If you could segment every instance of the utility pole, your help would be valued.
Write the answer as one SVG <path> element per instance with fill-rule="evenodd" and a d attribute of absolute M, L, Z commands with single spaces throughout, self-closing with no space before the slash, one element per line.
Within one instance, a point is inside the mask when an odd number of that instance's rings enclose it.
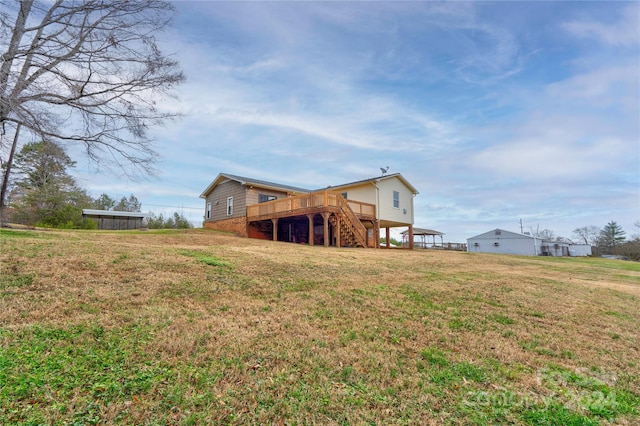
<path fill-rule="evenodd" d="M 520 224 L 521 234 L 524 234 L 523 230 L 522 219 L 519 220 Z"/>

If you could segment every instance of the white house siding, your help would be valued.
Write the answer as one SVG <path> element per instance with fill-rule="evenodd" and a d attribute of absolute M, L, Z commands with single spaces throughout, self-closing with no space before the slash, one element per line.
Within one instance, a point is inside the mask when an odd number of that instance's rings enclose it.
<path fill-rule="evenodd" d="M 535 256 L 541 254 L 541 248 L 542 240 L 531 236 L 516 233 L 499 229 L 496 229 L 480 235 L 467 239 L 467 252 L 477 252 L 503 254 L 526 255 Z"/>
<path fill-rule="evenodd" d="M 366 184 L 357 186 L 340 189 L 339 188 L 338 192 L 347 194 L 347 199 L 375 205 L 377 205 L 377 192 L 376 188 L 373 183 L 366 183 Z"/>
<path fill-rule="evenodd" d="M 347 195 L 347 199 L 376 205 L 376 211 L 377 219 L 383 222 L 396 223 L 400 226 L 413 224 L 414 210 L 413 204 L 414 196 L 413 192 L 397 177 L 390 177 L 381 179 L 354 184 L 353 186 L 341 186 L 333 188 L 328 188 Z M 393 208 L 393 191 L 399 191 L 399 208 Z"/>
<path fill-rule="evenodd" d="M 396 178 L 381 180 L 378 183 L 379 191 L 378 216 L 381 221 L 395 222 L 403 224 L 414 224 L 413 214 L 414 214 L 413 202 L 414 198 L 413 194 L 409 188 L 406 187 L 400 179 Z M 399 207 L 394 209 L 393 191 L 399 191 Z"/>

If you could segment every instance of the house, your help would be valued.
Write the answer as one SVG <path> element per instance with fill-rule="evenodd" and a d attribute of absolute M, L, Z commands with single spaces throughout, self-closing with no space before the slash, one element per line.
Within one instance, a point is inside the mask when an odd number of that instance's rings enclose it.
<path fill-rule="evenodd" d="M 500 229 L 496 229 L 467 239 L 467 252 L 474 252 L 523 255 L 538 256 L 553 256 L 557 257 L 568 256 L 586 256 L 591 255 L 591 250 L 590 246 L 586 247 L 582 244 L 573 244 L 565 242 L 545 240 L 526 234 L 521 234 Z"/>
<path fill-rule="evenodd" d="M 399 173 L 349 183 L 317 190 L 312 190 L 234 175 L 221 172 L 199 196 L 205 200 L 205 227 L 219 230 L 230 231 L 246 237 L 310 244 L 322 244 L 326 246 L 379 247 L 379 233 L 381 228 L 385 228 L 389 238 L 390 228 L 399 226 L 412 228 L 414 213 L 413 199 L 419 192 Z"/>

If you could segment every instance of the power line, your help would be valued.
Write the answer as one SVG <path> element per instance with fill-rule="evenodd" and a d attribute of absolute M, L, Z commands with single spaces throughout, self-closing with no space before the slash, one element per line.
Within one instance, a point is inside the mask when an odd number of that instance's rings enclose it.
<path fill-rule="evenodd" d="M 142 203 L 143 206 L 161 207 L 170 208 L 190 209 L 199 210 L 203 210 L 203 207 L 199 207 L 177 206 L 157 205 L 151 204 Z"/>

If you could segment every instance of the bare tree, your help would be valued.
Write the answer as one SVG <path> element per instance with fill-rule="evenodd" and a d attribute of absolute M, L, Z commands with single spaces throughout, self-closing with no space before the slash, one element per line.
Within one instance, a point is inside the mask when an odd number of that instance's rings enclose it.
<path fill-rule="evenodd" d="M 573 230 L 573 236 L 578 240 L 579 240 L 585 244 L 589 244 L 593 246 L 597 246 L 597 245 L 601 230 L 595 226 L 585 226 L 583 227 L 577 228 Z"/>
<path fill-rule="evenodd" d="M 174 9 L 169 2 L 158 0 L 48 0 L 0 1 L 0 49 L 2 61 L 0 65 L 0 156 L 5 175 L 10 173 L 12 160 L 7 153 L 14 151 L 19 138 L 13 137 L 20 128 L 38 138 L 60 144 L 76 143 L 81 145 L 89 158 L 101 167 L 116 167 L 129 176 L 153 173 L 153 162 L 157 155 L 148 134 L 148 128 L 162 123 L 177 114 L 158 110 L 157 102 L 185 79 L 177 62 L 163 54 L 158 47 L 156 35 L 168 25 Z"/>
<path fill-rule="evenodd" d="M 535 229 L 532 227 L 530 227 L 530 234 L 533 236 L 544 239 L 545 240 L 552 240 L 556 237 L 553 231 L 545 228 L 546 229 L 540 229 L 540 225 L 538 224 Z"/>

